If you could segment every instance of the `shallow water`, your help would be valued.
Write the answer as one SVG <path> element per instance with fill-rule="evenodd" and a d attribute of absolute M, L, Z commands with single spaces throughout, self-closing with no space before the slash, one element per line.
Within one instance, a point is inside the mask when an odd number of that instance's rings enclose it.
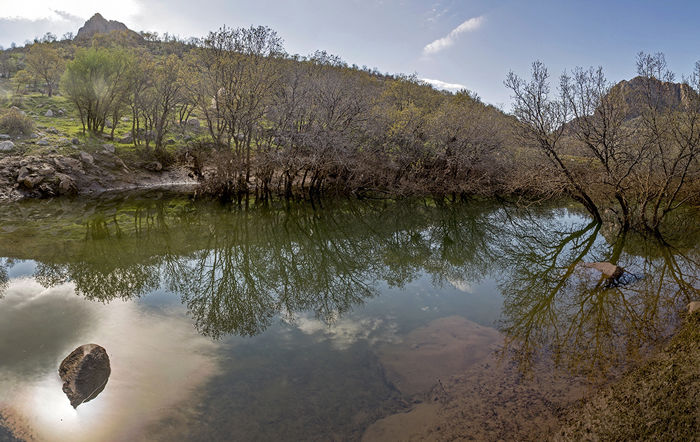
<path fill-rule="evenodd" d="M 620 237 L 591 223 L 577 207 L 543 207 L 526 211 L 490 202 L 440 206 L 427 201 L 379 202 L 341 201 L 319 207 L 296 204 L 244 210 L 159 192 L 91 201 L 33 201 L 3 206 L 0 223 L 0 412 L 4 415 L 0 438 L 10 430 L 17 438 L 54 440 L 358 440 L 374 422 L 432 400 L 436 388 L 499 353 L 501 360 L 528 370 L 534 360 L 548 358 L 571 373 L 600 375 L 624 366 L 668 335 L 682 308 L 698 291 L 698 249 L 694 230 L 684 228 L 682 237 L 663 241 L 630 235 Z M 104 346 L 111 357 L 113 371 L 103 394 L 73 410 L 62 391 L 57 366 L 75 347 L 89 342 Z M 612 261 L 626 268 L 626 279 L 612 282 L 579 264 L 593 261 Z"/>

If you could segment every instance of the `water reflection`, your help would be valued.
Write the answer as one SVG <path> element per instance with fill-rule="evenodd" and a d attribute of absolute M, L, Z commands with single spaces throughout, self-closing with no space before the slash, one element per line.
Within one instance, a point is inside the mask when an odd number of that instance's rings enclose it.
<path fill-rule="evenodd" d="M 540 358 L 548 358 L 573 371 L 599 375 L 627 364 L 668 335 L 687 301 L 698 298 L 698 236 L 691 221 L 679 239 L 615 233 L 590 221 L 575 208 L 542 207 L 525 210 L 491 201 L 441 206 L 429 201 L 373 202 L 339 201 L 317 210 L 304 204 L 243 210 L 166 194 L 88 202 L 61 200 L 10 205 L 0 215 L 0 257 L 0 310 L 0 335 L 19 337 L 0 344 L 0 389 L 7 404 L 18 397 L 35 399 L 12 405 L 46 433 L 57 430 L 54 415 L 36 415 L 52 408 L 31 401 L 52 397 L 57 363 L 75 346 L 92 341 L 104 346 L 123 371 L 120 379 L 116 367 L 108 389 L 99 399 L 101 413 L 120 413 L 112 422 L 135 422 L 128 430 L 153 438 L 181 437 L 206 440 L 236 435 L 241 439 L 309 438 L 359 438 L 366 427 L 390 411 L 406 410 L 406 402 L 433 385 L 438 375 L 406 377 L 399 371 L 406 365 L 461 368 L 467 356 L 488 354 L 505 339 L 504 355 L 515 358 L 524 370 Z M 612 281 L 582 264 L 605 261 L 624 267 L 630 277 Z M 95 427 L 86 437 L 113 435 L 114 427 Z M 124 374 L 131 365 L 149 369 L 131 380 Z M 145 404 L 141 409 L 128 402 L 129 394 Z M 19 266 L 20 260 L 31 260 L 32 265 Z M 498 319 L 501 333 L 491 328 Z"/>
<path fill-rule="evenodd" d="M 0 335 L 13 338 L 0 340 L 0 413 L 21 439 L 48 441 L 133 440 L 155 422 L 171 413 L 172 408 L 186 407 L 196 396 L 197 390 L 218 372 L 217 344 L 193 331 L 185 316 L 174 312 L 166 317 L 143 312 L 135 303 L 116 301 L 108 306 L 100 303 L 89 303 L 78 297 L 71 283 L 44 288 L 32 279 L 19 278 L 11 281 L 0 311 Z M 76 344 L 95 340 L 107 348 L 111 357 L 112 372 L 108 387 L 98 398 L 74 410 L 62 390 L 57 371 L 60 362 Z"/>
<path fill-rule="evenodd" d="M 512 264 L 501 285 L 504 301 L 501 327 L 506 336 L 506 350 L 526 368 L 542 355 L 551 356 L 559 364 L 573 371 L 600 377 L 639 358 L 645 351 L 668 336 L 679 320 L 679 313 L 690 300 L 699 298 L 697 231 L 688 231 L 672 245 L 661 237 L 628 232 L 603 232 L 599 225 L 555 215 L 534 217 L 529 215 L 505 218 L 503 226 L 511 240 L 501 245 L 499 253 Z M 626 271 L 621 277 L 611 278 L 586 266 L 587 262 L 606 262 L 623 267 Z"/>
<path fill-rule="evenodd" d="M 453 280 L 479 282 L 489 269 L 489 245 L 496 230 L 488 218 L 492 210 L 488 205 L 440 207 L 430 204 L 401 204 L 346 202 L 319 212 L 305 205 L 285 208 L 244 211 L 202 203 L 189 203 L 185 201 L 136 200 L 102 208 L 84 220 L 72 220 L 77 230 L 62 241 L 70 248 L 63 256 L 50 257 L 32 256 L 39 261 L 34 277 L 46 287 L 72 281 L 77 292 L 88 299 L 108 302 L 116 299 L 127 300 L 164 288 L 179 295 L 200 332 L 213 337 L 231 334 L 250 336 L 262 333 L 279 314 L 293 318 L 298 313 L 313 311 L 320 320 L 330 324 L 358 303 L 377 295 L 378 280 L 400 288 L 426 271 L 438 284 Z"/>

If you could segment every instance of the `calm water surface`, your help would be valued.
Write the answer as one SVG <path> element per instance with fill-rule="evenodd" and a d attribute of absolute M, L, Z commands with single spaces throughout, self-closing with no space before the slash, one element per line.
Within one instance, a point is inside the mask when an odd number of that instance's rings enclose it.
<path fill-rule="evenodd" d="M 547 357 L 571 372 L 594 374 L 621 367 L 667 336 L 685 304 L 698 294 L 697 218 L 690 217 L 665 239 L 618 234 L 591 223 L 577 207 L 551 207 L 523 210 L 487 202 L 439 206 L 431 202 L 338 202 L 321 207 L 297 204 L 245 210 L 159 193 L 91 201 L 34 201 L 3 206 L 0 212 L 0 414 L 0 439 L 85 440 L 359 440 L 372 423 L 427 399 L 434 386 L 496 351 L 527 369 L 534 358 Z M 76 346 L 94 342 L 106 348 L 112 362 L 112 374 L 103 394 L 73 410 L 62 391 L 56 368 Z M 581 263 L 610 260 L 628 270 L 620 280 L 610 281 Z"/>

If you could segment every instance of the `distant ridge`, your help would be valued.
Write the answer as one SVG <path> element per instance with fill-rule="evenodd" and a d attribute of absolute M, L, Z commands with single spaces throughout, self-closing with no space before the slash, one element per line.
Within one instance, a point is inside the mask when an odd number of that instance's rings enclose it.
<path fill-rule="evenodd" d="M 141 38 L 139 34 L 131 30 L 123 23 L 113 20 L 107 20 L 99 13 L 95 13 L 78 31 L 75 40 L 84 40 L 92 38 L 95 34 L 108 34 L 117 31 L 125 31 Z"/>

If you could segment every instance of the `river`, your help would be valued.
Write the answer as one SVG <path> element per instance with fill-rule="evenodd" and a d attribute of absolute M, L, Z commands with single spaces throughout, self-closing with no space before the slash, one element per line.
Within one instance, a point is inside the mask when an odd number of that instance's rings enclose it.
<path fill-rule="evenodd" d="M 36 200 L 5 205 L 0 212 L 0 416 L 0 440 L 363 440 L 459 435 L 461 430 L 485 439 L 555 430 L 557 415 L 547 403 L 565 408 L 586 395 L 594 385 L 639 360 L 672 332 L 685 305 L 698 294 L 698 218 L 688 218 L 667 238 L 651 238 L 594 224 L 576 204 L 523 208 L 493 201 L 436 205 L 432 200 L 295 203 L 245 209 L 158 191 L 90 200 Z M 75 347 L 91 342 L 105 347 L 111 360 L 111 377 L 100 396 L 73 409 L 62 391 L 57 366 Z M 611 262 L 625 269 L 622 277 L 610 279 L 583 263 Z M 523 390 L 523 378 L 535 383 Z"/>

